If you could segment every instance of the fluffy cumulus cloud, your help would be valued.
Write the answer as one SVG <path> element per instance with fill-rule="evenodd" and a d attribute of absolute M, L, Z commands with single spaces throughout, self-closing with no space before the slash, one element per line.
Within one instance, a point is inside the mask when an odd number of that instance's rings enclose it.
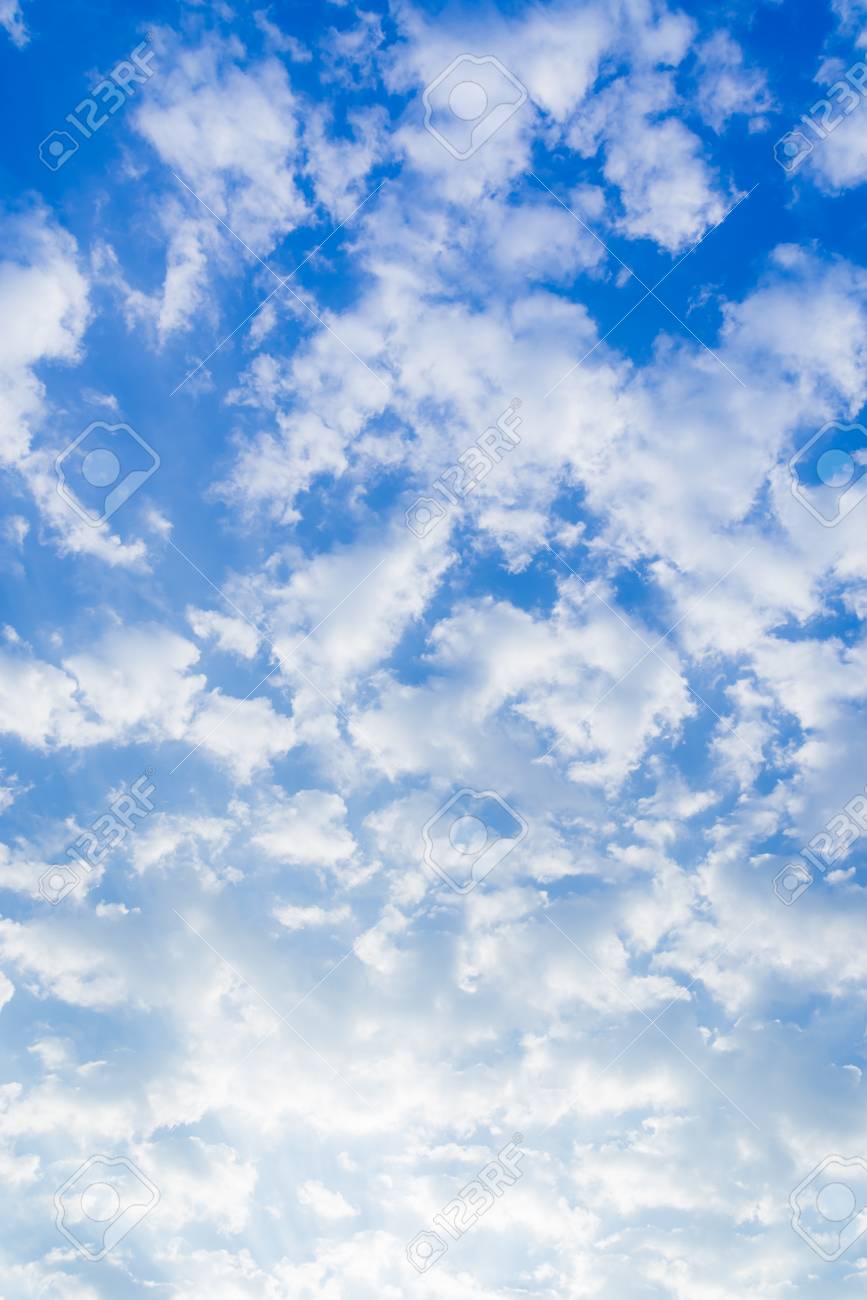
<path fill-rule="evenodd" d="M 39 659 L 23 647 L 16 646 L 4 655 L 3 694 L 5 705 L 2 730 L 36 747 L 77 747 L 134 738 L 193 742 L 191 753 L 201 748 L 230 765 L 239 776 L 248 776 L 271 756 L 287 751 L 293 744 L 294 729 L 291 718 L 280 715 L 268 698 L 234 697 L 217 688 L 206 689 L 206 676 L 190 671 L 200 655 L 195 645 L 164 627 L 151 625 L 110 629 L 99 641 L 64 659 L 60 667 Z"/>
<path fill-rule="evenodd" d="M 10 1189 L 0 1295 L 65 1300 L 214 1299 L 635 1300 L 823 1300 L 864 1287 L 867 1136 L 863 1108 L 867 796 L 867 558 L 867 277 L 857 204 L 867 173 L 863 3 L 828 0 L 804 30 L 783 5 L 753 14 L 656 0 L 459 6 L 187 6 L 184 14 L 84 7 L 46 21 L 33 1 L 0 5 L 5 76 L 28 84 L 75 146 L 57 166 L 40 167 L 36 145 L 7 153 L 0 227 L 0 449 L 4 602 L 0 630 L 0 1058 L 0 1176 Z M 61 101 L 55 70 L 63 61 L 78 87 Z"/>
<path fill-rule="evenodd" d="M 3 438 L 0 450 L 5 465 L 20 463 L 30 450 L 33 423 L 43 412 L 47 393 L 34 368 L 42 362 L 75 362 L 80 356 L 82 339 L 89 313 L 87 280 L 80 269 L 76 241 L 42 205 L 31 205 L 4 215 L 4 259 L 0 266 L 0 290 L 4 316 L 9 324 L 0 342 L 0 370 L 3 376 Z"/>

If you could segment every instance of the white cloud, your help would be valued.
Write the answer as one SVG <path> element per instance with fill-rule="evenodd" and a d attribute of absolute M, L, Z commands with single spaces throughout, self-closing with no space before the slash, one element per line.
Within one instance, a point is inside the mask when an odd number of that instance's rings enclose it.
<path fill-rule="evenodd" d="M 81 267 L 77 242 L 40 205 L 2 215 L 4 258 L 0 263 L 0 312 L 6 323 L 0 334 L 0 463 L 19 471 L 62 552 L 93 554 L 110 564 L 130 566 L 142 564 L 146 552 L 141 541 L 123 542 L 107 529 L 95 529 L 85 524 L 58 495 L 53 458 L 80 429 L 69 429 L 66 420 L 58 421 L 36 368 L 47 362 L 74 364 L 81 362 L 85 331 L 91 318 L 90 285 Z"/>
<path fill-rule="evenodd" d="M 12 847 L 0 842 L 0 888 L 23 894 L 35 898 L 40 898 L 40 882 L 45 873 L 49 871 L 49 862 L 27 843 L 19 839 Z M 99 879 L 99 870 L 94 878 Z"/>
<path fill-rule="evenodd" d="M 0 24 L 6 31 L 13 43 L 19 48 L 23 48 L 29 40 L 29 34 L 26 28 L 19 0 L 0 0 Z"/>
<path fill-rule="evenodd" d="M 60 669 L 19 649 L 0 652 L 0 697 L 3 729 L 36 746 L 86 747 L 109 741 L 183 741 L 194 752 L 201 748 L 245 781 L 296 744 L 296 731 L 293 719 L 279 712 L 266 697 L 236 699 L 218 689 L 206 690 L 207 677 L 189 671 L 200 657 L 195 644 L 158 624 L 109 627 L 89 648 L 66 656 Z"/>
<path fill-rule="evenodd" d="M 698 107 L 703 119 L 720 133 L 733 116 L 745 115 L 751 118 L 751 127 L 764 125 L 762 115 L 770 111 L 773 105 L 765 74 L 761 69 L 747 66 L 742 49 L 727 32 L 719 30 L 704 42 L 697 51 L 700 73 L 697 97 Z"/>
<path fill-rule="evenodd" d="M 83 1281 L 71 1273 L 59 1272 L 56 1265 L 46 1265 L 34 1262 L 23 1265 L 0 1265 L 0 1284 L 9 1290 L 10 1295 L 20 1296 L 22 1300 L 41 1300 L 44 1296 L 53 1300 L 101 1300 L 99 1293 L 88 1281 Z"/>
<path fill-rule="evenodd" d="M 190 607 L 187 611 L 187 617 L 194 634 L 201 639 L 207 639 L 213 637 L 220 649 L 246 660 L 253 658 L 259 646 L 259 633 L 251 624 L 239 617 L 223 615 L 216 611 L 209 611 Z"/>
<path fill-rule="evenodd" d="M 45 209 L 38 206 L 16 214 L 6 214 L 3 219 L 4 259 L 0 264 L 0 307 L 5 325 L 0 334 L 0 373 L 4 378 L 0 412 L 3 435 L 0 445 L 0 458 L 6 464 L 21 464 L 29 450 L 33 427 L 46 415 L 45 387 L 33 370 L 35 365 L 46 360 L 73 363 L 80 359 L 83 335 L 90 313 L 87 282 L 79 268 L 76 241 L 53 220 Z"/>
<path fill-rule="evenodd" d="M 275 555 L 267 570 L 239 590 L 261 603 L 261 616 L 267 622 L 275 654 L 280 657 L 280 675 L 287 680 L 322 693 L 322 703 L 338 702 L 343 692 L 353 690 L 356 682 L 388 657 L 410 625 L 422 613 L 453 558 L 446 548 L 447 538 L 436 533 L 422 543 L 399 525 L 386 535 L 317 554 L 305 562 L 300 557 Z"/>
<path fill-rule="evenodd" d="M 862 103 L 848 116 L 839 120 L 839 124 L 827 138 L 819 142 L 802 166 L 802 170 L 813 177 L 825 192 L 835 194 L 862 185 L 867 179 L 867 120 Z"/>
<path fill-rule="evenodd" d="M 278 906 L 274 909 L 274 916 L 287 929 L 291 931 L 341 925 L 350 919 L 352 914 L 348 907 L 325 908 L 318 906 L 299 906 L 287 904 Z"/>
<path fill-rule="evenodd" d="M 597 598 L 566 577 L 560 602 L 549 620 L 537 620 L 510 605 L 489 600 L 464 608 L 434 629 L 431 666 L 437 676 L 425 687 L 408 687 L 384 681 L 379 706 L 358 716 L 357 740 L 371 749 L 371 759 L 400 771 L 480 774 L 488 763 L 503 764 L 507 729 L 493 747 L 486 741 L 490 721 L 504 708 L 538 728 L 536 755 L 541 759 L 552 748 L 577 782 L 604 785 L 619 783 L 635 767 L 651 739 L 677 728 L 695 709 L 675 664 L 666 667 L 645 651 L 652 642 L 646 629 L 630 630 Z M 521 741 L 517 730 L 511 745 Z"/>
<path fill-rule="evenodd" d="M 226 500 L 239 503 L 251 515 L 263 509 L 281 523 L 295 523 L 300 517 L 294 503 L 300 493 L 307 490 L 319 475 L 339 475 L 346 466 L 343 437 L 340 430 L 329 426 L 313 412 L 290 413 L 276 410 L 274 417 L 275 431 L 257 435 L 251 442 L 241 445 L 238 458 L 229 476 L 217 489 Z M 291 391 L 292 375 L 283 376 L 281 366 L 266 354 L 261 354 L 242 378 L 242 386 L 229 395 L 229 401 L 261 405 L 273 411 L 278 393 Z"/>
<path fill-rule="evenodd" d="M 29 660 L 19 654 L 2 651 L 0 655 L 0 714 L 4 731 L 17 735 L 30 744 L 44 746 L 50 743 L 67 744 L 84 741 L 97 735 L 97 727 L 87 720 L 74 699 L 75 681 L 61 670 L 39 660 Z"/>
<path fill-rule="evenodd" d="M 861 23 L 867 23 L 867 4 L 862 0 L 832 0 L 832 9 L 839 16 L 841 28 L 846 32 L 856 28 Z M 863 33 L 858 41 L 859 45 L 863 44 Z"/>
<path fill-rule="evenodd" d="M 149 1218 L 148 1228 L 159 1238 L 164 1231 L 173 1235 L 181 1228 L 193 1224 L 213 1226 L 221 1233 L 238 1234 L 246 1227 L 251 1213 L 257 1178 L 255 1166 L 226 1143 L 208 1143 L 197 1137 L 181 1136 L 144 1145 L 134 1154 L 160 1188 L 160 1201 Z"/>
<path fill-rule="evenodd" d="M 131 854 L 134 870 L 140 873 L 155 869 L 168 870 L 188 861 L 199 874 L 204 887 L 213 888 L 228 880 L 240 878 L 240 873 L 219 864 L 218 856 L 229 842 L 233 831 L 233 823 L 227 819 L 183 816 L 155 812 L 137 832 L 132 844 Z"/>
<path fill-rule="evenodd" d="M 289 865 L 319 868 L 334 867 L 351 859 L 356 853 L 356 844 L 346 825 L 346 805 L 339 795 L 316 790 L 302 790 L 288 798 L 275 789 L 271 798 L 260 807 L 257 828 L 251 840 L 269 857 Z"/>
<path fill-rule="evenodd" d="M 91 649 L 68 656 L 63 666 L 76 680 L 84 707 L 100 718 L 105 736 L 121 736 L 133 730 L 156 737 L 180 738 L 187 732 L 195 699 L 205 683 L 205 677 L 187 672 L 199 657 L 197 649 L 188 641 L 159 626 L 110 628 Z"/>
<path fill-rule="evenodd" d="M 357 1216 L 359 1211 L 347 1202 L 341 1193 L 330 1189 L 317 1180 L 308 1180 L 298 1188 L 298 1200 L 301 1205 L 308 1208 L 318 1217 L 332 1222 Z"/>
<path fill-rule="evenodd" d="M 388 56 L 386 77 L 390 87 L 403 89 L 431 82 L 455 57 L 455 49 L 494 48 L 509 70 L 527 86 L 531 101 L 459 170 L 449 166 L 449 156 L 408 123 L 398 136 L 414 166 L 436 175 L 438 188 L 455 200 L 481 199 L 484 189 L 502 185 L 508 175 L 531 170 L 527 147 L 530 131 L 540 126 L 538 109 L 547 115 L 551 140 L 561 134 L 571 147 L 591 156 L 604 141 L 604 177 L 619 189 L 623 212 L 616 224 L 631 238 L 651 238 L 671 252 L 695 241 L 722 216 L 729 203 L 702 154 L 701 140 L 672 113 L 679 107 L 669 74 L 648 72 L 657 64 L 678 66 L 688 53 L 694 23 L 685 16 L 643 5 L 589 5 L 577 11 L 555 5 L 510 17 L 466 17 L 441 30 L 408 8 L 401 13 L 405 42 Z M 741 71 L 735 45 L 721 33 L 712 47 L 714 70 L 703 85 L 703 105 L 716 122 L 732 112 L 731 96 L 740 95 L 740 112 L 765 107 L 762 74 Z M 619 56 L 633 65 L 630 76 L 591 93 L 607 57 L 614 63 Z"/>
<path fill-rule="evenodd" d="M 273 760 L 286 754 L 297 742 L 295 722 L 275 708 L 265 696 L 238 699 L 215 689 L 203 701 L 191 723 L 187 737 L 197 748 L 201 747 L 227 766 L 240 782 L 247 782 Z"/>
<path fill-rule="evenodd" d="M 22 786 L 17 776 L 13 773 L 8 774 L 0 767 L 0 814 L 8 810 L 14 802 L 18 798 L 30 788 Z"/>
<path fill-rule="evenodd" d="M 27 1050 L 39 1058 L 46 1070 L 53 1071 L 70 1064 L 74 1057 L 70 1040 L 54 1037 L 50 1037 L 37 1041 L 29 1046 Z"/>
<path fill-rule="evenodd" d="M 55 997 L 73 1005 L 99 1009 L 126 1003 L 131 991 L 124 974 L 114 963 L 110 954 L 94 939 L 71 928 L 62 931 L 42 920 L 20 923 L 4 919 L 0 921 L 0 957 L 21 971 L 22 982 L 40 997 Z"/>
<path fill-rule="evenodd" d="M 702 155 L 701 142 L 679 119 L 670 116 L 658 121 L 633 115 L 628 102 L 624 110 L 630 117 L 629 131 L 618 130 L 608 142 L 603 170 L 607 179 L 619 187 L 624 213 L 618 224 L 632 238 L 651 238 L 672 254 L 696 242 L 708 228 L 720 221 L 731 202 L 714 186 L 712 174 Z"/>
<path fill-rule="evenodd" d="M 224 43 L 212 38 L 193 49 L 165 43 L 161 58 L 167 63 L 151 93 L 138 107 L 135 124 L 161 157 L 240 237 L 263 253 L 307 215 L 308 205 L 294 178 L 293 164 L 299 136 L 298 105 L 282 63 L 271 57 L 247 71 L 238 66 L 244 50 L 236 39 Z"/>

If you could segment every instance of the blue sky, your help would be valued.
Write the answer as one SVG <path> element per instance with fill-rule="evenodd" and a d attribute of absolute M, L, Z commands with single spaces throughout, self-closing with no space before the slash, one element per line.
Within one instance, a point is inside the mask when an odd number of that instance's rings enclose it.
<path fill-rule="evenodd" d="M 0 157 L 0 446 L 3 570 L 0 652 L 0 1170 L 10 1192 L 0 1286 L 3 1297 L 321 1300 L 562 1298 L 740 1300 L 861 1295 L 867 1276 L 867 1130 L 863 1119 L 867 642 L 867 503 L 867 304 L 863 203 L 867 172 L 867 8 L 863 0 L 679 6 L 658 0 L 526 5 L 59 5 L 0 0 L 0 91 L 9 128 Z"/>

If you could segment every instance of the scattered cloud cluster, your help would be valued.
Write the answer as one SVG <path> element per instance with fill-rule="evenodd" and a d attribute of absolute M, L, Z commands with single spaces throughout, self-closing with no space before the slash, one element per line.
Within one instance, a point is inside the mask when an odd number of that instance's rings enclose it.
<path fill-rule="evenodd" d="M 859 101 L 836 124 L 795 162 L 774 143 L 807 112 L 802 86 L 838 84 L 863 52 L 864 4 L 832 0 L 819 39 L 784 70 L 766 35 L 782 11 L 769 5 L 760 22 L 651 0 L 525 6 L 256 9 L 201 4 L 141 31 L 127 14 L 104 18 L 116 60 L 147 37 L 156 69 L 94 142 L 79 129 L 68 161 L 29 172 L 0 214 L 0 465 L 9 502 L 0 536 L 10 588 L 0 643 L 0 1016 L 7 1030 L 0 1090 L 0 1173 L 12 1190 L 0 1294 L 17 1297 L 326 1300 L 664 1297 L 668 1300 L 819 1300 L 863 1285 L 867 1262 L 856 1244 L 834 1259 L 833 1237 L 793 1231 L 790 1195 L 833 1153 L 867 1167 L 863 1097 L 867 658 L 863 478 L 867 461 L 867 275 L 853 211 L 867 176 L 867 118 Z M 48 78 L 61 41 L 88 77 L 96 57 L 69 17 L 0 1 L 4 65 Z M 520 1173 L 497 1185 L 497 1160 L 510 1142 L 522 1150 Z M 791 863 L 809 865 L 809 890 L 786 898 Z M 94 425 L 113 435 L 93 454 L 77 439 Z M 104 518 L 69 505 L 78 484 Z"/>

